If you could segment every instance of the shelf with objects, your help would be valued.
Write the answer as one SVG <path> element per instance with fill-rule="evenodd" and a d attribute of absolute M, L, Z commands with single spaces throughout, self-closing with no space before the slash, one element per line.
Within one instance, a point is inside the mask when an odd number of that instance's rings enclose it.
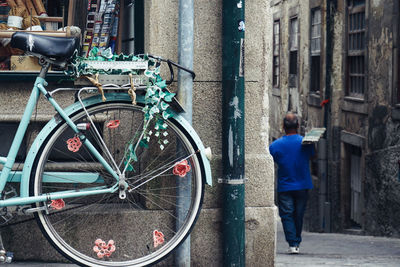
<path fill-rule="evenodd" d="M 10 47 L 10 36 L 17 31 L 28 31 L 34 34 L 63 37 L 79 37 L 81 41 L 79 56 L 84 57 L 89 56 L 89 52 L 95 48 L 100 53 L 106 51 L 115 54 L 124 54 L 143 53 L 143 29 L 138 30 L 137 23 L 143 28 L 143 0 L 23 0 L 0 0 L 0 76 L 16 77 L 29 74 L 25 77 L 34 77 L 41 68 L 36 57 L 30 56 L 20 50 Z M 48 75 L 64 75 L 64 70 L 52 69 Z M 140 36 L 141 41 L 137 42 L 136 34 Z"/>

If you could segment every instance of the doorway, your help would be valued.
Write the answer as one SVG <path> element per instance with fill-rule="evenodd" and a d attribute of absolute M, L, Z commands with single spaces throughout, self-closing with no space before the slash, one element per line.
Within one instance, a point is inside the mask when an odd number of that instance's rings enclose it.
<path fill-rule="evenodd" d="M 362 161 L 362 151 L 360 147 L 348 144 L 345 144 L 345 164 L 347 169 L 346 174 L 344 178 L 344 187 L 342 192 L 342 196 L 344 212 L 344 217 L 343 228 L 347 230 L 356 231 L 362 231 L 363 219 L 362 220 L 363 209 L 362 201 L 363 195 L 363 189 L 362 182 L 363 184 Z"/>

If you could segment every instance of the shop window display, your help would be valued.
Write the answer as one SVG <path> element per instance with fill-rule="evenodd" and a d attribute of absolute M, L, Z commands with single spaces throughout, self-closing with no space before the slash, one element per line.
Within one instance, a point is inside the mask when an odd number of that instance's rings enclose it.
<path fill-rule="evenodd" d="M 79 55 L 84 57 L 88 55 L 90 50 L 96 47 L 100 53 L 109 47 L 112 53 L 117 54 L 123 53 L 128 54 L 134 53 L 134 46 L 124 43 L 124 39 L 133 42 L 133 37 L 128 34 L 133 32 L 133 27 L 132 23 L 122 23 L 125 15 L 126 21 L 132 21 L 133 17 L 133 13 L 128 10 L 134 6 L 134 1 L 124 0 L 0 0 L 0 72 L 21 71 L 36 72 L 41 69 L 37 62 L 37 59 L 24 54 L 22 51 L 12 48 L 9 44 L 11 34 L 15 31 L 30 31 L 33 33 L 64 37 L 79 36 L 81 40 L 81 45 Z"/>

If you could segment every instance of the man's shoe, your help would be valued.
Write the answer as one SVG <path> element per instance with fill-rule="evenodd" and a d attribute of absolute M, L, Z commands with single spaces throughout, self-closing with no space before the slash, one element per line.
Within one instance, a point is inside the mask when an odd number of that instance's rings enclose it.
<path fill-rule="evenodd" d="M 288 252 L 290 254 L 299 254 L 299 247 L 289 247 Z"/>

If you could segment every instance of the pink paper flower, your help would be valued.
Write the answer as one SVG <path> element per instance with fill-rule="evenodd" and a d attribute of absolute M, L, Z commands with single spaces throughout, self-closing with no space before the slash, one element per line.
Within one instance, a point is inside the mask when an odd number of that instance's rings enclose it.
<path fill-rule="evenodd" d="M 79 137 L 76 136 L 67 140 L 68 149 L 73 152 L 75 152 L 79 151 L 80 147 L 81 147 L 82 143 Z"/>
<path fill-rule="evenodd" d="M 112 129 L 117 128 L 120 124 L 120 120 L 110 120 L 106 125 L 106 127 Z"/>
<path fill-rule="evenodd" d="M 188 173 L 191 169 L 191 168 L 187 161 L 188 160 L 183 160 L 183 161 L 176 163 L 173 169 L 173 174 L 175 175 L 179 175 L 181 177 L 185 177 L 187 172 Z"/>
<path fill-rule="evenodd" d="M 107 243 L 101 239 L 98 239 L 94 241 L 95 245 L 93 248 L 93 250 L 96 254 L 97 253 L 98 258 L 109 257 L 110 257 L 112 253 L 116 250 L 115 243 L 113 240 L 109 240 L 108 243 Z"/>
<path fill-rule="evenodd" d="M 156 248 L 158 246 L 163 244 L 164 242 L 164 234 L 161 232 L 157 230 L 154 230 L 153 233 L 154 248 Z"/>
<path fill-rule="evenodd" d="M 51 200 L 50 206 L 54 209 L 59 210 L 61 210 L 63 207 L 64 209 L 65 203 L 63 200 L 64 199 L 58 199 L 56 200 Z"/>

